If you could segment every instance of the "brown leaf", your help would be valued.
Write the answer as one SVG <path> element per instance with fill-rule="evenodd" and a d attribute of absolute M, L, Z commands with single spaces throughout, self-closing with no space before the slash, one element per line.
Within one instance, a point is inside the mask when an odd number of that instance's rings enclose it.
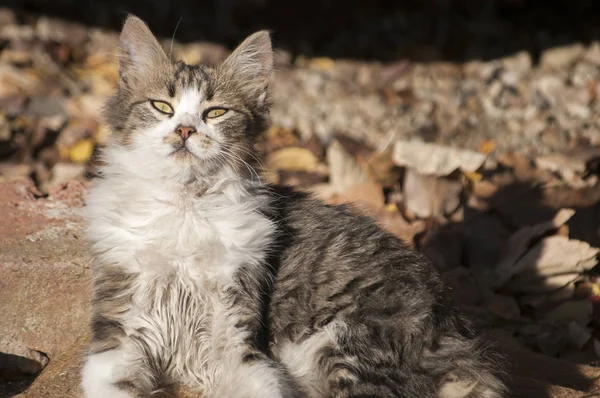
<path fill-rule="evenodd" d="M 549 322 L 555 322 L 557 323 L 567 321 L 574 321 L 583 326 L 587 325 L 593 312 L 593 308 L 591 302 L 587 300 L 580 300 L 576 301 L 567 301 L 557 307 L 546 315 L 545 320 Z"/>
<path fill-rule="evenodd" d="M 564 224 L 574 215 L 575 211 L 571 209 L 560 209 L 553 219 L 549 221 L 532 226 L 523 228 L 515 233 L 510 237 L 502 258 L 495 268 L 495 272 L 497 276 L 496 286 L 501 286 L 520 271 L 514 267 L 519 260 L 527 251 L 532 242 L 549 231 L 556 229 Z"/>
<path fill-rule="evenodd" d="M 271 171 L 281 170 L 290 171 L 299 171 L 312 172 L 317 169 L 319 162 L 312 152 L 307 149 L 298 147 L 287 147 L 278 150 L 268 155 L 266 159 L 266 166 Z"/>
<path fill-rule="evenodd" d="M 456 211 L 460 204 L 463 187 L 460 181 L 456 179 L 422 175 L 411 168 L 408 168 L 405 173 L 403 186 L 404 202 L 405 207 L 419 218 L 438 217 L 442 218 Z"/>
<path fill-rule="evenodd" d="M 346 202 L 355 203 L 356 206 L 363 209 L 368 213 L 375 214 L 384 208 L 385 204 L 385 199 L 382 186 L 374 180 L 366 180 L 347 189 L 342 195 L 342 196 Z"/>
<path fill-rule="evenodd" d="M 409 246 L 414 247 L 414 237 L 425 230 L 425 222 L 421 220 L 418 220 L 411 223 L 405 220 L 394 205 L 390 205 L 390 208 L 386 207 L 385 210 L 379 212 L 377 218 L 381 226 L 388 231 L 393 234 L 406 244 Z"/>
<path fill-rule="evenodd" d="M 561 236 L 552 236 L 546 238 L 531 249 L 520 259 L 515 263 L 511 270 L 515 278 L 510 284 L 514 286 L 522 286 L 547 279 L 545 285 L 555 280 L 559 283 L 572 281 L 577 275 L 597 264 L 596 256 L 600 253 L 600 249 L 590 247 L 588 243 Z M 550 287 L 556 288 L 557 282 L 553 282 Z"/>
<path fill-rule="evenodd" d="M 412 168 L 420 174 L 424 175 L 447 176 L 457 170 L 464 172 L 475 172 L 482 166 L 487 156 L 480 153 L 432 144 L 415 141 L 397 141 L 394 147 L 393 159 L 397 165 Z"/>
<path fill-rule="evenodd" d="M 489 311 L 495 315 L 503 319 L 508 320 L 519 320 L 521 317 L 521 312 L 518 304 L 514 297 L 495 294 L 490 299 L 488 306 Z"/>
<path fill-rule="evenodd" d="M 358 163 L 356 159 L 343 148 L 339 141 L 335 140 L 332 142 L 327 150 L 327 160 L 329 167 L 330 182 L 336 191 L 341 193 L 346 191 L 356 185 L 368 181 L 368 176 L 362 165 Z"/>

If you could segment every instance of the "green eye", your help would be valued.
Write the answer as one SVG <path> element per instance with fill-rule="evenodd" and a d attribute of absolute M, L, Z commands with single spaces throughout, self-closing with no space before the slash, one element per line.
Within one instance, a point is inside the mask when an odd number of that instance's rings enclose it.
<path fill-rule="evenodd" d="M 206 115 L 207 118 L 215 118 L 219 117 L 223 115 L 229 110 L 221 108 L 220 108 L 217 108 L 210 110 Z"/>
<path fill-rule="evenodd" d="M 171 115 L 174 113 L 171 105 L 165 102 L 152 100 L 153 101 L 150 101 L 151 105 L 157 110 L 162 113 Z"/>

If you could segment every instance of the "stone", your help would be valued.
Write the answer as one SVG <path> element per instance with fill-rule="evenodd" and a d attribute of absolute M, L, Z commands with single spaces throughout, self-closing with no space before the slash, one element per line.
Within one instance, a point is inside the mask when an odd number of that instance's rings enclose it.
<path fill-rule="evenodd" d="M 46 198 L 42 198 L 31 181 L 20 180 L 0 183 L 0 282 L 0 302 L 2 306 L 2 315 L 0 319 L 0 345 L 9 344 L 45 353 L 51 361 L 73 343 L 77 337 L 87 331 L 90 277 L 88 248 L 83 240 L 84 228 L 80 213 L 85 187 L 82 183 L 70 182 L 54 190 Z"/>
<path fill-rule="evenodd" d="M 577 43 L 576 44 L 560 47 L 552 48 L 544 51 L 541 56 L 540 63 L 543 68 L 555 69 L 559 69 L 567 67 L 571 65 L 585 55 L 586 51 L 585 47 L 581 44 Z"/>

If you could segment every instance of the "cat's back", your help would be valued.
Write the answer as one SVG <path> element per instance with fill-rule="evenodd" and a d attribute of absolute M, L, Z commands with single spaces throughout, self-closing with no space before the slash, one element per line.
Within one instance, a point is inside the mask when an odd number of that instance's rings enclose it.
<path fill-rule="evenodd" d="M 421 254 L 407 248 L 395 237 L 378 226 L 374 220 L 359 213 L 350 207 L 328 205 L 305 194 L 287 188 L 275 187 L 273 199 L 279 220 L 279 256 L 276 260 L 277 273 L 272 306 L 277 319 L 275 323 L 282 329 L 293 328 L 298 334 L 303 327 L 318 328 L 336 316 L 360 317 L 365 321 L 379 313 L 381 308 L 396 308 L 397 314 L 389 319 L 389 324 L 405 322 L 407 316 L 415 315 L 435 304 L 442 295 L 443 287 L 438 274 Z M 287 321 L 281 321 L 288 312 L 294 315 Z M 309 323 L 301 326 L 301 322 Z"/>

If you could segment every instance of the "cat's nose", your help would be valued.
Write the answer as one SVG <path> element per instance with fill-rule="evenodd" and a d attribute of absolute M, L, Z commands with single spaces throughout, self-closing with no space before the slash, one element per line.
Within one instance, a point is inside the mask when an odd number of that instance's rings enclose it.
<path fill-rule="evenodd" d="M 191 135 L 196 132 L 196 128 L 189 126 L 178 126 L 176 130 L 177 134 L 179 134 L 184 141 Z"/>

